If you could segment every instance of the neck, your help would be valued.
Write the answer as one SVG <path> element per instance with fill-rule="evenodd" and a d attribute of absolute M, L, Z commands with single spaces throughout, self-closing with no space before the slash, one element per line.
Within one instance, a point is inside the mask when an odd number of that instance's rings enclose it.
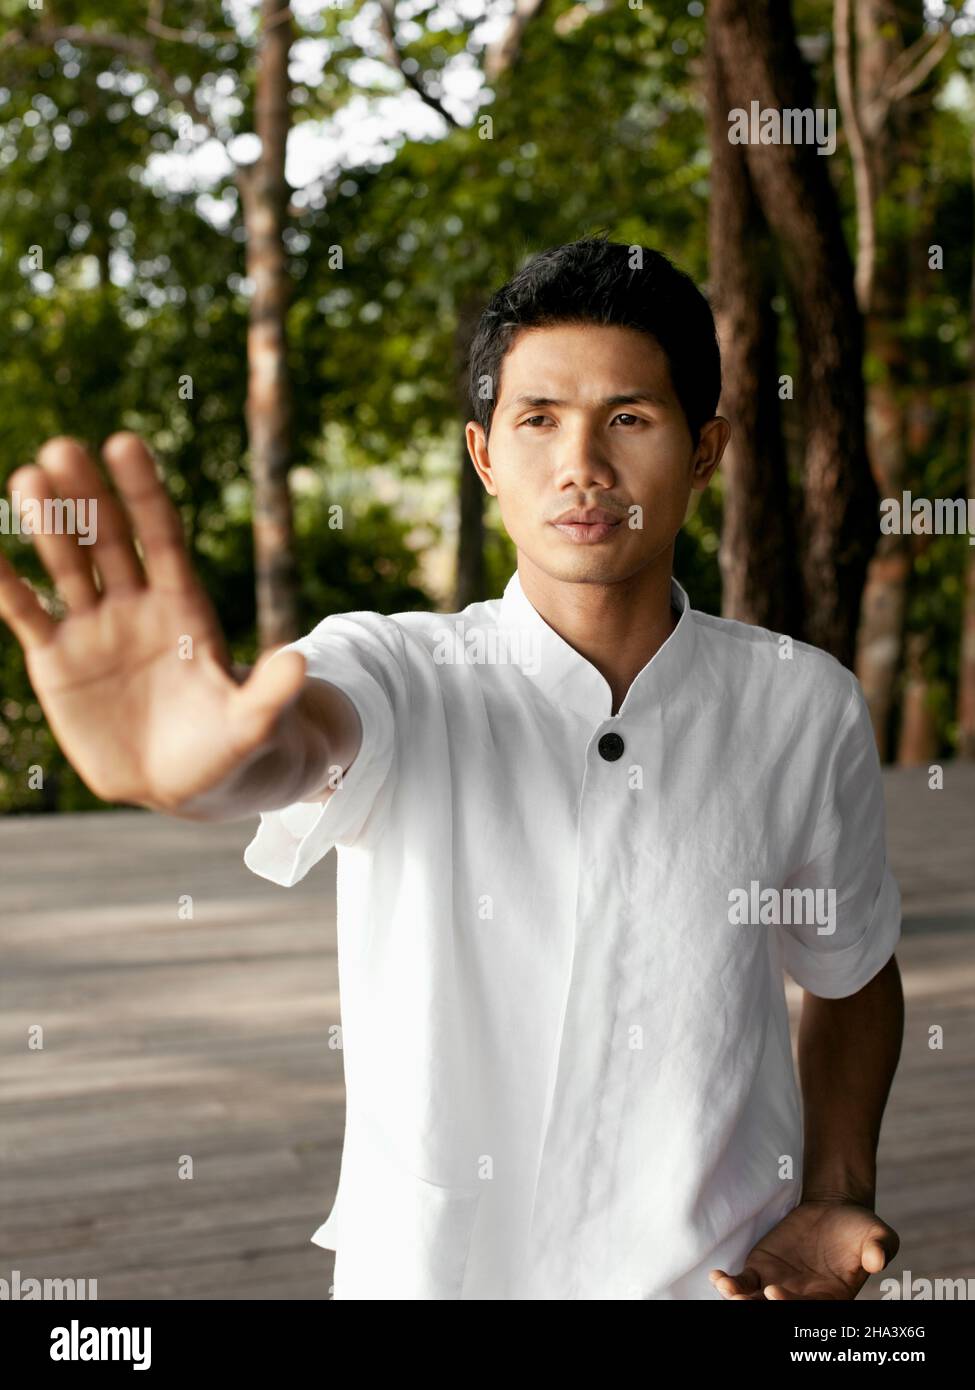
<path fill-rule="evenodd" d="M 671 582 L 673 546 L 666 552 L 630 578 L 610 583 L 559 580 L 546 574 L 519 552 L 518 571 L 522 591 L 545 622 L 561 637 L 600 672 L 612 690 L 614 714 L 618 712 L 633 681 L 675 629 L 678 617 L 671 605 Z"/>

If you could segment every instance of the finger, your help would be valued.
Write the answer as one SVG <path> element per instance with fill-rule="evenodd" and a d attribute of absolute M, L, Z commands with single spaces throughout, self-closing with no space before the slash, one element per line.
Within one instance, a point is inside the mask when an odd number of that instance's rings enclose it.
<path fill-rule="evenodd" d="M 749 1297 L 761 1291 L 762 1282 L 757 1272 L 751 1267 L 747 1267 L 737 1275 L 731 1275 L 722 1270 L 715 1270 L 711 1272 L 710 1276 L 712 1282 L 725 1297 Z"/>
<path fill-rule="evenodd" d="M 764 1288 L 763 1295 L 766 1300 L 773 1301 L 803 1301 L 804 1295 L 791 1291 L 780 1285 L 770 1284 Z"/>
<path fill-rule="evenodd" d="M 55 637 L 57 623 L 43 608 L 37 596 L 28 585 L 15 571 L 4 556 L 0 553 L 0 617 L 8 626 L 25 652 L 44 645 Z"/>
<path fill-rule="evenodd" d="M 263 653 L 243 686 L 239 687 L 234 696 L 236 706 L 235 715 L 244 740 L 250 746 L 268 737 L 276 721 L 288 704 L 299 695 L 305 682 L 306 670 L 305 659 L 299 651 L 284 651 L 283 645 Z"/>
<path fill-rule="evenodd" d="M 869 1273 L 877 1273 L 884 1269 L 889 1262 L 896 1254 L 899 1247 L 899 1238 L 890 1228 L 881 1235 L 872 1235 L 865 1240 L 861 1254 L 861 1267 Z"/>
<path fill-rule="evenodd" d="M 747 1265 L 738 1275 L 730 1275 L 722 1269 L 713 1270 L 721 1279 L 734 1284 L 737 1293 L 754 1294 L 762 1287 L 762 1281 L 758 1274 L 758 1270 L 751 1265 Z"/>
<path fill-rule="evenodd" d="M 725 1271 L 718 1269 L 709 1272 L 709 1280 L 723 1298 L 733 1298 L 738 1292 L 736 1280 Z"/>
<path fill-rule="evenodd" d="M 132 432 L 122 431 L 111 435 L 103 446 L 102 452 L 139 541 L 149 583 L 163 589 L 186 591 L 196 584 L 187 551 L 180 517 L 159 477 L 154 459 L 144 442 Z"/>
<path fill-rule="evenodd" d="M 77 534 L 50 529 L 43 524 L 39 529 L 30 531 L 35 549 L 69 611 L 81 612 L 94 607 L 99 599 L 91 563 L 84 553 Z M 16 470 L 9 480 L 11 492 L 19 494 L 21 502 L 30 501 L 37 504 L 36 511 L 43 516 L 44 503 L 49 504 L 49 513 L 52 523 L 61 526 L 65 516 L 57 506 L 62 498 L 45 469 L 36 465 L 30 465 Z"/>
<path fill-rule="evenodd" d="M 84 496 L 92 500 L 95 519 L 95 538 L 91 548 L 91 560 L 99 573 L 103 590 L 125 591 L 144 587 L 144 578 L 123 511 L 84 447 L 71 437 L 58 437 L 46 442 L 38 454 L 38 463 L 49 472 L 64 495 Z"/>

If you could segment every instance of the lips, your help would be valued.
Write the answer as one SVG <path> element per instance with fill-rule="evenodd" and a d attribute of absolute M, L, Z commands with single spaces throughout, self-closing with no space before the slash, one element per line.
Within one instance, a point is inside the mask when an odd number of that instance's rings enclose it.
<path fill-rule="evenodd" d="M 600 541 L 611 535 L 619 528 L 622 517 L 618 514 L 599 508 L 585 509 L 572 509 L 551 523 L 560 533 L 576 543 L 591 543 Z"/>
<path fill-rule="evenodd" d="M 599 524 L 614 525 L 619 523 L 622 518 L 619 514 L 602 508 L 593 508 L 588 510 L 578 509 L 572 509 L 555 520 L 554 524 L 583 524 L 588 525 Z"/>

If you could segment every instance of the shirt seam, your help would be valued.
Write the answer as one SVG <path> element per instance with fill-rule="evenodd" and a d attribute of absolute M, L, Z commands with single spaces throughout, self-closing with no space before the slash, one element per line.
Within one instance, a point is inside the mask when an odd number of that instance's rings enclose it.
<path fill-rule="evenodd" d="M 846 731 L 845 727 L 849 711 L 856 698 L 856 682 L 851 672 L 845 671 L 850 683 L 850 693 L 837 724 L 837 729 L 832 746 L 825 778 L 825 784 L 806 849 L 800 861 L 800 867 L 810 863 L 814 857 L 813 852 L 816 845 L 822 820 L 836 782 L 834 771 L 838 758 L 839 748 Z"/>

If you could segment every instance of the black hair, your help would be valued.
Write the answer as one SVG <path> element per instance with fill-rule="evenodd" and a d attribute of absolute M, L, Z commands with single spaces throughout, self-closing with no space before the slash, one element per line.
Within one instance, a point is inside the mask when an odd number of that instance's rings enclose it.
<path fill-rule="evenodd" d="M 660 252 L 645 247 L 613 242 L 601 233 L 537 253 L 492 296 L 482 314 L 470 346 L 468 383 L 473 415 L 489 435 L 500 379 L 502 362 L 518 329 L 580 323 L 623 326 L 638 329 L 655 339 L 668 359 L 672 381 L 696 446 L 702 424 L 715 415 L 721 390 L 720 352 L 711 306 L 693 280 Z"/>

